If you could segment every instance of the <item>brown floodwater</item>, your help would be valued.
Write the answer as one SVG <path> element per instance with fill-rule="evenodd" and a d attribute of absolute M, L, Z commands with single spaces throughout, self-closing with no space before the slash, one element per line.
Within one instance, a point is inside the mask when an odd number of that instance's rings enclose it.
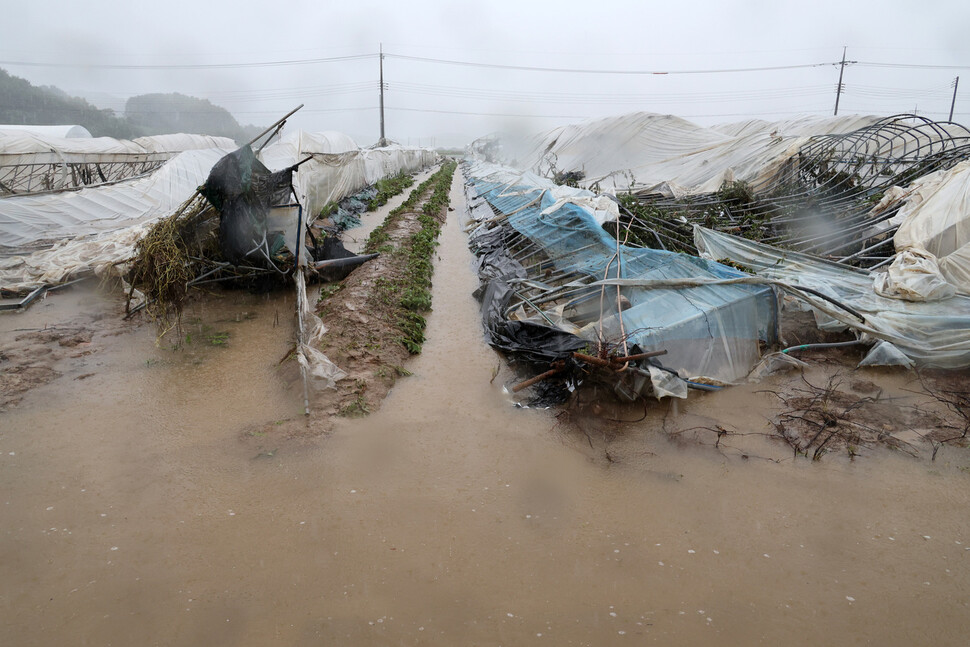
<path fill-rule="evenodd" d="M 187 317 L 190 340 L 180 351 L 156 345 L 152 326 L 92 340 L 98 352 L 60 362 L 61 378 L 28 393 L 21 404 L 0 415 L 0 645 L 803 645 L 966 645 L 970 628 L 970 455 L 947 447 L 935 462 L 874 450 L 861 459 L 772 462 L 719 453 L 706 446 L 672 442 L 658 430 L 656 416 L 624 430 L 622 462 L 598 460 L 548 411 L 511 408 L 504 373 L 490 383 L 501 358 L 484 344 L 473 291 L 477 284 L 454 212 L 443 232 L 426 345 L 378 412 L 362 420 L 341 420 L 334 432 L 316 439 L 281 441 L 275 451 L 254 453 L 248 434 L 301 412 L 303 392 L 276 367 L 293 340 L 292 296 L 223 295 L 196 305 Z M 76 291 L 52 296 L 23 314 L 0 317 L 0 335 L 73 317 L 76 311 L 114 311 L 115 300 Z M 751 408 L 766 401 L 750 389 L 699 395 L 680 410 L 759 423 Z"/>

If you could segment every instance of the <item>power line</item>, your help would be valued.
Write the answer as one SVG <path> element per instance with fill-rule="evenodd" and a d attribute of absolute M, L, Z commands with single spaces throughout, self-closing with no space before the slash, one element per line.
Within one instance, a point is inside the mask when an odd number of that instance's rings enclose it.
<path fill-rule="evenodd" d="M 553 118 L 576 119 L 589 119 L 592 117 L 577 115 L 546 115 L 524 114 L 496 113 L 473 112 L 441 110 L 435 109 L 427 109 L 396 107 L 388 107 L 384 108 L 389 111 L 397 111 L 460 115 L 479 116 L 510 117 L 533 118 Z"/>
<path fill-rule="evenodd" d="M 856 65 L 868 67 L 887 68 L 923 69 L 946 69 L 959 70 L 970 69 L 970 65 L 943 65 L 921 64 L 884 63 L 876 62 L 856 61 Z"/>
<path fill-rule="evenodd" d="M 588 120 L 609 118 L 604 116 L 525 114 L 457 111 L 396 107 L 386 107 L 386 110 L 443 114 L 495 117 L 578 119 Z M 747 117 L 759 115 L 805 115 L 825 112 L 827 108 L 820 107 L 812 109 L 806 109 L 795 111 L 776 111 L 710 114 L 687 115 L 673 115 L 682 118 L 734 117 Z"/>
<path fill-rule="evenodd" d="M 627 70 L 605 69 L 569 68 L 526 66 L 475 62 L 385 53 L 384 57 L 421 62 L 483 68 L 541 72 L 587 74 L 646 75 L 712 74 L 717 73 L 727 73 L 769 71 L 814 68 L 835 65 L 840 63 L 817 63 L 779 66 L 768 66 L 744 68 L 707 69 L 689 70 Z"/>
<path fill-rule="evenodd" d="M 376 58 L 378 54 L 362 54 L 348 56 L 320 58 L 241 63 L 189 64 L 154 64 L 148 65 L 136 64 L 99 64 L 75 62 L 63 63 L 48 63 L 25 61 L 0 61 L 0 65 L 38 67 L 84 69 L 148 70 L 179 70 L 272 67 L 317 64 Z"/>
<path fill-rule="evenodd" d="M 416 83 L 400 82 L 388 84 L 390 89 L 401 93 L 499 101 L 513 101 L 535 103 L 566 104 L 608 104 L 612 105 L 652 103 L 670 103 L 686 101 L 703 101 L 713 103 L 819 96 L 828 95 L 830 91 L 829 85 L 743 91 L 670 93 L 664 92 L 641 94 L 528 92 L 432 85 Z"/>

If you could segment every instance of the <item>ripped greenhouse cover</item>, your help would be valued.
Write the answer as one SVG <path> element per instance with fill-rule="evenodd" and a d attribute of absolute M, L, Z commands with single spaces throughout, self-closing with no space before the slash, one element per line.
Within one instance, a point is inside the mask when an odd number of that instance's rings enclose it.
<path fill-rule="evenodd" d="M 970 367 L 970 297 L 957 294 L 946 299 L 927 302 L 916 302 L 884 297 L 873 290 L 874 277 L 871 273 L 794 251 L 783 250 L 742 238 L 700 227 L 695 227 L 695 241 L 698 249 L 708 258 L 729 259 L 751 269 L 760 276 L 798 286 L 810 287 L 848 306 L 864 316 L 864 321 L 846 311 L 821 300 L 808 298 L 820 327 L 829 330 L 850 328 L 873 339 L 889 342 L 919 366 L 954 369 Z"/>
<path fill-rule="evenodd" d="M 744 277 L 743 273 L 716 262 L 684 254 L 625 246 L 603 228 L 604 208 L 597 217 L 594 206 L 598 197 L 588 191 L 558 187 L 533 175 L 482 163 L 473 163 L 466 172 L 472 193 L 485 199 L 492 209 L 478 212 L 481 221 L 470 239 L 473 246 L 500 220 L 540 248 L 554 268 L 516 275 L 507 271 L 491 279 L 508 285 L 512 290 L 541 295 L 568 293 L 576 296 L 557 305 L 538 308 L 535 301 L 523 297 L 521 310 L 511 317 L 571 333 L 590 344 L 600 340 L 638 346 L 642 351 L 667 350 L 662 363 L 685 378 L 701 376 L 729 382 L 743 378 L 760 359 L 760 342 L 774 343 L 778 320 L 777 297 L 769 285 L 697 285 L 681 288 L 620 287 L 629 306 L 600 312 L 593 322 L 582 324 L 570 320 L 569 312 L 602 303 L 603 288 L 593 282 L 606 278 L 668 281 L 682 279 L 723 280 Z M 547 278 L 551 275 L 571 277 L 564 283 L 554 284 Z M 611 291 L 605 301 L 614 300 L 615 292 Z"/>
<path fill-rule="evenodd" d="M 888 221 L 888 225 L 899 225 L 894 237 L 895 251 L 918 250 L 931 254 L 937 264 L 943 280 L 957 291 L 965 295 L 970 295 L 970 161 L 964 161 L 947 170 L 938 171 L 927 175 L 915 181 L 902 192 L 903 204 L 895 216 Z"/>
<path fill-rule="evenodd" d="M 854 115 L 835 117 L 805 116 L 777 122 L 752 120 L 706 128 L 677 116 L 636 112 L 628 114 L 560 126 L 523 140 L 501 134 L 494 142 L 501 148 L 497 160 L 552 177 L 556 171 L 583 172 L 582 185 L 609 192 L 646 191 L 677 197 L 689 194 L 716 192 L 723 183 L 739 180 L 756 183 L 775 174 L 780 167 L 796 157 L 800 148 L 811 136 L 847 133 L 878 122 L 879 117 Z"/>
<path fill-rule="evenodd" d="M 213 165 L 233 150 L 234 146 L 186 151 L 169 160 L 152 174 L 108 185 L 87 187 L 74 191 L 0 198 L 0 246 L 8 257 L 0 259 L 0 286 L 10 289 L 25 289 L 48 283 L 58 283 L 81 272 L 92 270 L 98 272 L 131 257 L 134 245 L 151 223 L 172 213 L 204 183 Z M 328 202 L 337 201 L 385 177 L 403 172 L 414 172 L 433 164 L 438 155 L 432 150 L 397 146 L 384 149 L 362 149 L 348 136 L 337 132 L 307 133 L 296 131 L 266 146 L 260 156 L 271 170 L 281 170 L 312 156 L 294 177 L 294 187 L 305 212 L 312 217 Z M 169 142 L 162 136 L 157 144 L 162 147 L 180 142 Z"/>

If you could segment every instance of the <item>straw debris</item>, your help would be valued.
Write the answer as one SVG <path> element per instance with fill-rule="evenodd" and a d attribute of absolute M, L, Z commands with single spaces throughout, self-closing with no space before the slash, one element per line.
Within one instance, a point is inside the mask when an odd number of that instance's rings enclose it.
<path fill-rule="evenodd" d="M 219 250 L 215 236 L 206 236 L 202 226 L 206 221 L 206 216 L 215 212 L 203 197 L 196 195 L 184 204 L 173 214 L 155 223 L 144 237 L 136 244 L 134 257 L 128 277 L 131 286 L 128 297 L 129 311 L 135 288 L 142 291 L 146 298 L 146 312 L 166 330 L 177 327 L 187 298 L 189 281 L 193 278 L 192 257 L 201 255 L 204 250 L 209 258 Z"/>

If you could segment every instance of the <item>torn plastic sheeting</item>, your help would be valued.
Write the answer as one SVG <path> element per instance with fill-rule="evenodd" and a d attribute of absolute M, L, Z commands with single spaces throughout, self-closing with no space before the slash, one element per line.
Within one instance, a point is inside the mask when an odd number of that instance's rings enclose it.
<path fill-rule="evenodd" d="M 759 363 L 752 369 L 747 378 L 749 382 L 758 382 L 769 375 L 796 370 L 801 370 L 808 366 L 807 363 L 791 355 L 780 352 L 772 352 L 764 355 Z"/>
<path fill-rule="evenodd" d="M 775 174 L 782 165 L 796 156 L 800 145 L 813 135 L 850 132 L 877 122 L 880 118 L 863 116 L 817 117 L 809 116 L 778 122 L 752 121 L 706 128 L 675 116 L 636 112 L 628 114 L 560 126 L 525 140 L 521 137 L 501 139 L 503 157 L 517 160 L 520 165 L 543 172 L 584 170 L 584 185 L 598 185 L 605 190 L 622 191 L 646 189 L 678 196 L 691 193 L 715 192 L 725 181 L 742 180 L 753 183 Z"/>
<path fill-rule="evenodd" d="M 873 289 L 873 280 L 867 272 L 796 252 L 774 248 L 760 243 L 695 226 L 695 241 L 699 250 L 710 258 L 728 258 L 749 268 L 760 276 L 777 279 L 791 285 L 810 287 L 831 295 L 866 316 L 863 324 L 857 318 L 818 299 L 804 296 L 819 316 L 820 312 L 845 326 L 892 343 L 919 367 L 964 368 L 970 366 L 970 298 L 960 295 L 934 302 L 911 302 L 879 296 Z"/>
<path fill-rule="evenodd" d="M 404 147 L 395 145 L 372 149 L 360 149 L 350 136 L 335 132 L 318 132 L 294 131 L 265 147 L 260 156 L 268 168 L 278 170 L 290 166 L 310 155 L 314 158 L 302 167 L 293 180 L 299 202 L 303 204 L 310 223 L 328 203 L 338 201 L 388 176 L 419 171 L 435 163 L 439 156 L 431 149 Z"/>
<path fill-rule="evenodd" d="M 227 155 L 213 166 L 205 183 L 199 191 L 219 213 L 219 239 L 222 252 L 230 262 L 239 263 L 248 258 L 256 258 L 254 252 L 262 247 L 259 242 L 267 240 L 267 219 L 270 207 L 289 203 L 293 168 L 272 172 L 257 158 L 248 144 Z M 296 218 L 287 229 L 296 230 Z M 270 253 L 265 252 L 267 261 Z"/>
<path fill-rule="evenodd" d="M 873 290 L 881 296 L 912 301 L 936 301 L 953 297 L 957 289 L 948 283 L 941 273 L 936 257 L 925 250 L 910 248 L 897 253 L 894 259 L 885 272 L 874 272 Z"/>
<path fill-rule="evenodd" d="M 227 153 L 225 149 L 190 150 L 175 156 L 151 175 L 127 180 L 116 184 L 87 187 L 76 191 L 39 195 L 13 196 L 0 199 L 0 247 L 20 248 L 39 241 L 68 239 L 84 235 L 111 232 L 166 216 L 193 195 L 197 187 L 204 182 L 213 165 Z"/>
<path fill-rule="evenodd" d="M 309 371 L 309 375 L 315 378 L 313 383 L 320 388 L 336 389 L 336 382 L 346 378 L 347 374 L 327 358 L 324 353 L 306 344 L 299 344 L 298 361 Z"/>
<path fill-rule="evenodd" d="M 507 319 L 504 315 L 504 311 L 513 293 L 508 284 L 504 280 L 496 279 L 489 282 L 482 296 L 482 315 L 483 325 L 490 345 L 507 353 L 538 363 L 547 363 L 570 355 L 586 346 L 588 342 L 576 336 L 555 328 L 528 321 L 515 321 Z"/>
<path fill-rule="evenodd" d="M 909 249 L 925 250 L 936 257 L 942 276 L 961 293 L 970 295 L 970 161 L 963 161 L 947 171 L 938 171 L 919 179 L 909 187 L 909 197 L 893 220 L 899 222 L 900 226 L 894 236 L 894 245 L 899 252 Z"/>
<path fill-rule="evenodd" d="M 632 304 L 620 317 L 607 317 L 602 326 L 605 339 L 624 339 L 645 349 L 667 348 L 670 352 L 664 363 L 686 375 L 711 377 L 727 382 L 743 378 L 760 357 L 759 340 L 773 342 L 777 324 L 777 304 L 772 288 L 761 285 L 736 285 L 710 286 L 701 282 L 688 292 L 682 290 L 634 289 L 623 294 Z M 564 202 L 554 209 L 556 201 L 548 189 L 477 180 L 473 166 L 468 173 L 474 186 L 499 211 L 508 215 L 508 224 L 543 249 L 559 272 L 578 272 L 595 279 L 601 278 L 617 250 L 617 243 L 588 210 L 573 202 Z M 710 261 L 677 253 L 619 245 L 619 263 L 613 263 L 610 272 L 615 273 L 618 265 L 622 276 L 642 279 L 743 278 L 743 273 Z M 585 328 L 583 337 L 592 341 L 599 339 L 600 326 L 591 324 Z M 498 174 L 490 168 L 490 177 Z M 612 293 L 606 299 L 616 299 Z"/>
<path fill-rule="evenodd" d="M 638 295 L 630 298 L 634 305 L 621 313 L 605 317 L 602 323 L 602 334 L 607 338 L 618 338 L 626 329 L 629 340 L 646 349 L 666 349 L 669 354 L 663 358 L 664 365 L 684 376 L 713 378 L 726 382 L 734 382 L 744 377 L 760 358 L 759 340 L 773 341 L 775 337 L 774 295 L 770 288 L 753 282 L 739 282 L 687 279 L 682 282 L 627 279 L 608 279 L 592 283 L 590 287 L 603 287 L 618 284 L 637 289 Z M 594 340 L 600 332 L 598 323 L 591 323 L 580 334 L 585 338 Z M 737 289 L 740 285 L 759 286 L 767 298 L 758 293 L 738 294 Z"/>
<path fill-rule="evenodd" d="M 307 344 L 319 342 L 326 333 L 327 329 L 321 318 L 317 316 L 307 296 L 305 275 L 303 271 L 299 271 L 294 274 L 294 279 L 297 291 L 297 304 L 300 320 L 300 332 L 303 342 Z"/>
<path fill-rule="evenodd" d="M 470 207 L 469 212 L 469 218 L 471 223 L 477 224 L 495 217 L 494 213 L 485 201 L 482 201 Z"/>
<path fill-rule="evenodd" d="M 306 293 L 306 283 L 303 271 L 296 271 L 294 277 L 297 293 L 297 299 L 299 334 L 299 339 L 297 345 L 297 359 L 305 375 L 314 378 L 311 383 L 318 387 L 332 389 L 336 387 L 336 382 L 347 377 L 346 373 L 335 364 L 321 351 L 315 348 L 310 344 L 319 342 L 327 330 L 321 319 L 314 313 Z"/>
<path fill-rule="evenodd" d="M 681 399 L 686 399 L 688 392 L 688 387 L 687 382 L 675 374 L 652 365 L 648 365 L 647 370 L 648 370 L 655 396 L 658 400 L 664 397 L 675 397 Z"/>
<path fill-rule="evenodd" d="M 46 284 L 58 284 L 90 270 L 100 277 L 104 277 L 119 264 L 131 259 L 136 242 L 143 237 L 148 229 L 148 224 L 139 224 L 117 231 L 96 236 L 89 236 L 58 243 L 53 248 L 36 251 L 28 255 L 0 258 L 0 286 L 10 289 L 27 289 Z"/>
<path fill-rule="evenodd" d="M 507 281 L 514 278 L 524 279 L 528 276 L 524 267 L 512 258 L 504 242 L 507 238 L 506 225 L 486 232 L 470 236 L 469 245 L 473 247 L 478 260 L 477 272 L 480 282 L 484 285 L 490 280 L 500 278 Z"/>

